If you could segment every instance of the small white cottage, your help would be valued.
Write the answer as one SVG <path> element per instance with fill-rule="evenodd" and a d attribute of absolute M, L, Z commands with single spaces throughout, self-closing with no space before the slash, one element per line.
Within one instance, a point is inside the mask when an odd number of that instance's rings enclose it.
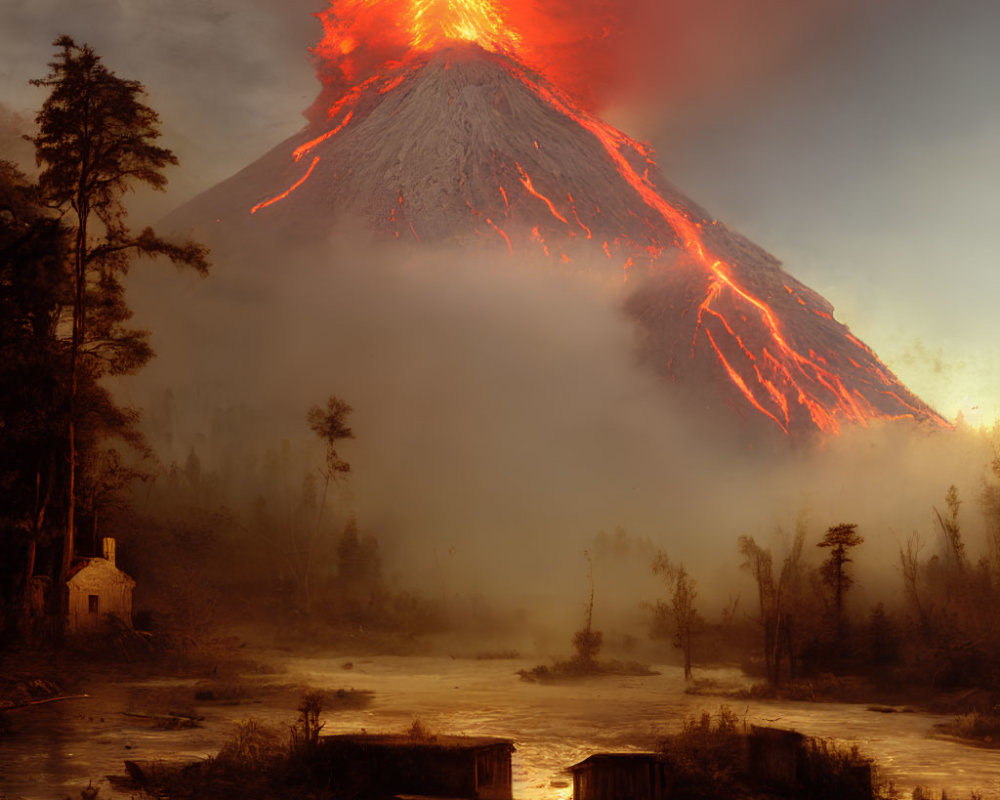
<path fill-rule="evenodd" d="M 73 634 L 96 632 L 106 626 L 106 617 L 111 614 L 128 627 L 132 626 L 133 591 L 136 581 L 115 566 L 115 539 L 108 537 L 103 539 L 103 558 L 90 558 L 82 562 L 71 575 L 68 581 L 68 633 Z"/>

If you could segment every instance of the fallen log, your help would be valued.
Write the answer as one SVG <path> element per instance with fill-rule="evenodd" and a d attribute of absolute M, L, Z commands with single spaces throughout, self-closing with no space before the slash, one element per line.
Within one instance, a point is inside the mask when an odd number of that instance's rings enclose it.
<path fill-rule="evenodd" d="M 155 723 L 159 727 L 170 729 L 174 729 L 182 727 L 197 727 L 199 722 L 205 717 L 175 713 L 169 713 L 165 714 L 153 713 L 129 712 L 121 712 L 124 716 L 145 719 Z"/>
<path fill-rule="evenodd" d="M 0 705 L 0 711 L 7 711 L 32 706 L 50 703 L 65 700 L 86 698 L 90 696 L 84 692 L 84 694 L 64 695 L 38 699 L 12 704 L 6 704 Z"/>

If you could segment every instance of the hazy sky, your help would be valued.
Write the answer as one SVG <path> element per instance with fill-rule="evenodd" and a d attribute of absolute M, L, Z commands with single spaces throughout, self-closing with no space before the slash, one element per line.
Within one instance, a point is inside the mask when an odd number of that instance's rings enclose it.
<path fill-rule="evenodd" d="M 952 419 L 960 410 L 974 423 L 1000 419 L 1000 314 L 1000 224 L 1000 4 L 989 0 L 853 2 L 782 0 L 688 0 L 673 3 L 621 2 L 622 14 L 645 38 L 629 55 L 632 84 L 624 102 L 607 109 L 612 121 L 654 144 L 667 177 L 717 216 L 779 256 L 788 271 L 830 299 L 843 320 L 920 395 Z M 25 83 L 45 73 L 55 35 L 64 32 L 93 45 L 117 74 L 143 81 L 164 121 L 165 143 L 182 157 L 163 209 L 226 177 L 302 126 L 301 113 L 319 90 L 305 50 L 320 33 L 310 14 L 325 4 L 317 0 L 4 0 L 0 8 L 0 103 L 33 115 L 43 96 Z"/>

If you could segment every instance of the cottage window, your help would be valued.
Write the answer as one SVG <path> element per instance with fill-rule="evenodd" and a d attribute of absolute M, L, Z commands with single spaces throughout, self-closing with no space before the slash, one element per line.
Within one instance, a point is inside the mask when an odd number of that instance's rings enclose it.
<path fill-rule="evenodd" d="M 99 614 L 99 595 L 94 594 L 90 594 L 88 597 L 88 612 L 92 614 Z"/>

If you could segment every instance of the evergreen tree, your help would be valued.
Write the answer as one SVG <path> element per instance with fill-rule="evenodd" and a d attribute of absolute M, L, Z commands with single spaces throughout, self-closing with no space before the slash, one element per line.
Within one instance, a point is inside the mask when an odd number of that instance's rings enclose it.
<path fill-rule="evenodd" d="M 354 434 L 347 421 L 348 417 L 353 410 L 351 406 L 335 395 L 330 395 L 327 400 L 326 409 L 315 405 L 307 411 L 306 420 L 310 428 L 325 444 L 325 469 L 321 468 L 320 473 L 324 480 L 322 492 L 317 511 L 315 527 L 311 537 L 306 537 L 300 550 L 302 566 L 302 589 L 304 608 L 309 613 L 312 598 L 311 577 L 313 569 L 313 559 L 320 536 L 322 519 L 325 509 L 330 482 L 350 472 L 350 464 L 341 458 L 337 450 L 337 445 L 340 440 L 354 438 Z"/>
<path fill-rule="evenodd" d="M 347 418 L 353 410 L 351 406 L 335 395 L 329 395 L 325 409 L 315 405 L 308 410 L 306 417 L 310 429 L 323 441 L 325 448 L 325 469 L 319 470 L 325 481 L 317 515 L 316 528 L 319 529 L 324 511 L 330 482 L 350 472 L 350 464 L 341 458 L 337 451 L 337 443 L 343 439 L 354 439 L 354 433 L 347 423 Z"/>
<path fill-rule="evenodd" d="M 820 567 L 821 579 L 830 591 L 833 597 L 835 643 L 840 651 L 843 647 L 846 627 L 846 621 L 844 611 L 844 596 L 854 581 L 847 571 L 847 565 L 853 561 L 848 552 L 863 543 L 864 539 L 856 533 L 857 525 L 843 523 L 829 528 L 824 537 L 816 546 L 830 549 L 830 554 Z"/>
<path fill-rule="evenodd" d="M 97 480 L 95 450 L 114 435 L 133 446 L 142 444 L 134 428 L 135 414 L 118 406 L 98 381 L 104 376 L 133 374 L 153 356 L 145 332 L 128 327 L 132 313 L 125 302 L 123 280 L 134 257 L 164 255 L 177 264 L 208 272 L 207 250 L 191 241 L 178 245 L 159 238 L 150 227 L 135 235 L 128 227 L 124 195 L 141 183 L 162 191 L 167 181 L 161 170 L 178 162 L 172 151 L 155 144 L 160 135 L 158 114 L 142 102 L 146 90 L 138 81 L 122 79 L 106 68 L 93 49 L 63 34 L 53 43 L 59 50 L 47 76 L 31 83 L 51 90 L 36 119 L 38 133 L 32 138 L 41 172 L 38 182 L 44 201 L 57 212 L 70 233 L 67 305 L 70 332 L 66 344 L 66 513 L 57 581 L 64 594 L 65 583 L 76 548 L 81 467 L 89 468 L 88 480 Z"/>

